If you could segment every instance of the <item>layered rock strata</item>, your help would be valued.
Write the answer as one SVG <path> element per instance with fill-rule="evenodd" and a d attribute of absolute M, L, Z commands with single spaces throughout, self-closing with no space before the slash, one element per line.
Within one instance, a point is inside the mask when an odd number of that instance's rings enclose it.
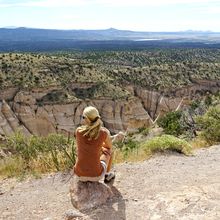
<path fill-rule="evenodd" d="M 201 81 L 203 82 L 196 82 L 194 86 L 178 89 L 175 91 L 170 91 L 166 95 L 161 93 L 131 86 L 126 89 L 130 92 L 131 96 L 125 100 L 113 100 L 105 97 L 89 100 L 76 99 L 68 103 L 62 102 L 42 102 L 47 95 L 54 91 L 59 91 L 63 88 L 49 88 L 45 89 L 41 88 L 35 89 L 28 91 L 20 91 L 16 88 L 12 88 L 1 92 L 0 99 L 0 135 L 9 135 L 19 130 L 26 135 L 34 134 L 37 135 L 45 136 L 51 133 L 72 133 L 76 127 L 80 124 L 80 117 L 84 108 L 89 105 L 97 107 L 100 112 L 104 124 L 112 133 L 116 133 L 120 131 L 132 131 L 142 127 L 151 126 L 156 118 L 161 116 L 167 112 L 174 110 L 185 105 L 192 99 L 198 95 L 202 95 L 208 92 L 218 92 L 220 87 L 220 82 Z"/>

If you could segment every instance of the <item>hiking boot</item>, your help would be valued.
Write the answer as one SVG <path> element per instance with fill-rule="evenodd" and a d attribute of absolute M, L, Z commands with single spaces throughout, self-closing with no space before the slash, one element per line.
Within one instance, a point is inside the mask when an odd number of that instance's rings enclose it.
<path fill-rule="evenodd" d="M 109 183 L 113 180 L 115 179 L 115 174 L 112 172 L 105 174 L 104 183 Z"/>

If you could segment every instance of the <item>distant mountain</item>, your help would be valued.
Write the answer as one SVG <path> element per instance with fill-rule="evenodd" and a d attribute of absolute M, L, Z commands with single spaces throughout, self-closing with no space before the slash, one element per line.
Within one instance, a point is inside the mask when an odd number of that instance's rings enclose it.
<path fill-rule="evenodd" d="M 191 31 L 193 30 L 182 32 L 140 32 L 125 30 L 120 30 L 112 28 L 107 29 L 103 30 L 67 30 L 45 29 L 38 29 L 21 27 L 17 28 L 13 27 L 9 27 L 5 28 L 0 28 L 0 40 L 26 41 L 27 40 L 59 40 L 57 39 L 64 40 L 127 40 L 152 39 L 183 39 L 181 38 L 206 40 L 218 37 L 220 42 L 220 33 L 213 32 Z"/>
<path fill-rule="evenodd" d="M 0 28 L 0 52 L 13 51 L 50 51 L 57 50 L 78 49 L 93 48 L 91 49 L 101 48 L 105 48 L 116 49 L 121 47 L 126 48 L 133 48 L 140 49 L 145 45 L 150 46 L 153 44 L 146 41 L 157 41 L 157 43 L 153 43 L 158 45 L 162 42 L 166 41 L 173 44 L 184 43 L 220 44 L 220 32 L 187 31 L 181 32 L 139 32 L 127 30 L 120 30 L 112 28 L 101 30 L 67 30 L 45 29 L 40 29 L 20 27 L 7 27 L 3 28 Z"/>
<path fill-rule="evenodd" d="M 2 28 L 10 29 L 14 29 L 19 27 L 16 26 L 6 26 Z"/>
<path fill-rule="evenodd" d="M 136 33 L 140 33 L 138 32 L 126 31 L 117 30 L 112 28 L 104 30 L 66 30 L 44 29 L 36 29 L 20 27 L 21 28 L 0 28 L 0 40 L 7 40 L 20 41 L 35 40 L 39 41 L 40 40 L 91 40 L 130 40 L 135 38 Z M 142 37 L 141 33 L 138 35 Z"/>

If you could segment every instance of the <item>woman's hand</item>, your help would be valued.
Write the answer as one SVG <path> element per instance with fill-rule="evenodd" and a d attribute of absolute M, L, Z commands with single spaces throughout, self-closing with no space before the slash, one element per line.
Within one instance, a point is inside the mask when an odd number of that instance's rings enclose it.
<path fill-rule="evenodd" d="M 120 131 L 120 132 L 115 135 L 111 136 L 112 142 L 123 142 L 125 137 L 125 133 Z"/>

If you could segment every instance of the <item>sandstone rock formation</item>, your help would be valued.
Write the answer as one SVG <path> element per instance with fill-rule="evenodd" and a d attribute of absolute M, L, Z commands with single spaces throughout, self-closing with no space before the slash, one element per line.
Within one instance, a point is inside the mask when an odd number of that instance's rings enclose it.
<path fill-rule="evenodd" d="M 44 98 L 54 92 L 60 91 L 63 89 L 58 87 L 41 88 L 37 88 L 27 91 L 10 88 L 0 92 L 0 134 L 7 135 L 13 134 L 16 130 L 20 130 L 26 135 L 35 134 L 45 136 L 51 133 L 72 133 L 76 127 L 80 124 L 80 116 L 84 108 L 89 105 L 96 106 L 100 112 L 104 124 L 112 133 L 116 133 L 120 131 L 133 131 L 138 128 L 151 126 L 156 118 L 161 116 L 167 112 L 174 110 L 179 106 L 185 106 L 193 97 L 204 94 L 219 91 L 220 86 L 219 82 L 206 81 L 195 81 L 195 85 L 169 92 L 163 94 L 155 91 L 152 91 L 130 85 L 126 89 L 130 92 L 131 96 L 129 98 L 122 100 L 113 100 L 109 98 L 101 97 L 103 98 L 88 100 L 76 99 L 66 103 L 64 102 L 47 102 Z M 74 84 L 73 87 L 79 86 Z"/>
<path fill-rule="evenodd" d="M 12 88 L 8 88 L 4 90 L 1 90 L 0 95 L 0 100 L 12 100 L 16 94 L 19 90 L 19 89 L 15 87 L 10 87 Z"/>
<path fill-rule="evenodd" d="M 0 102 L 0 135 L 10 135 L 19 130 L 25 134 L 26 135 L 30 135 L 30 133 L 26 127 L 21 124 L 15 113 L 12 110 L 8 104 L 3 100 L 4 101 Z"/>

